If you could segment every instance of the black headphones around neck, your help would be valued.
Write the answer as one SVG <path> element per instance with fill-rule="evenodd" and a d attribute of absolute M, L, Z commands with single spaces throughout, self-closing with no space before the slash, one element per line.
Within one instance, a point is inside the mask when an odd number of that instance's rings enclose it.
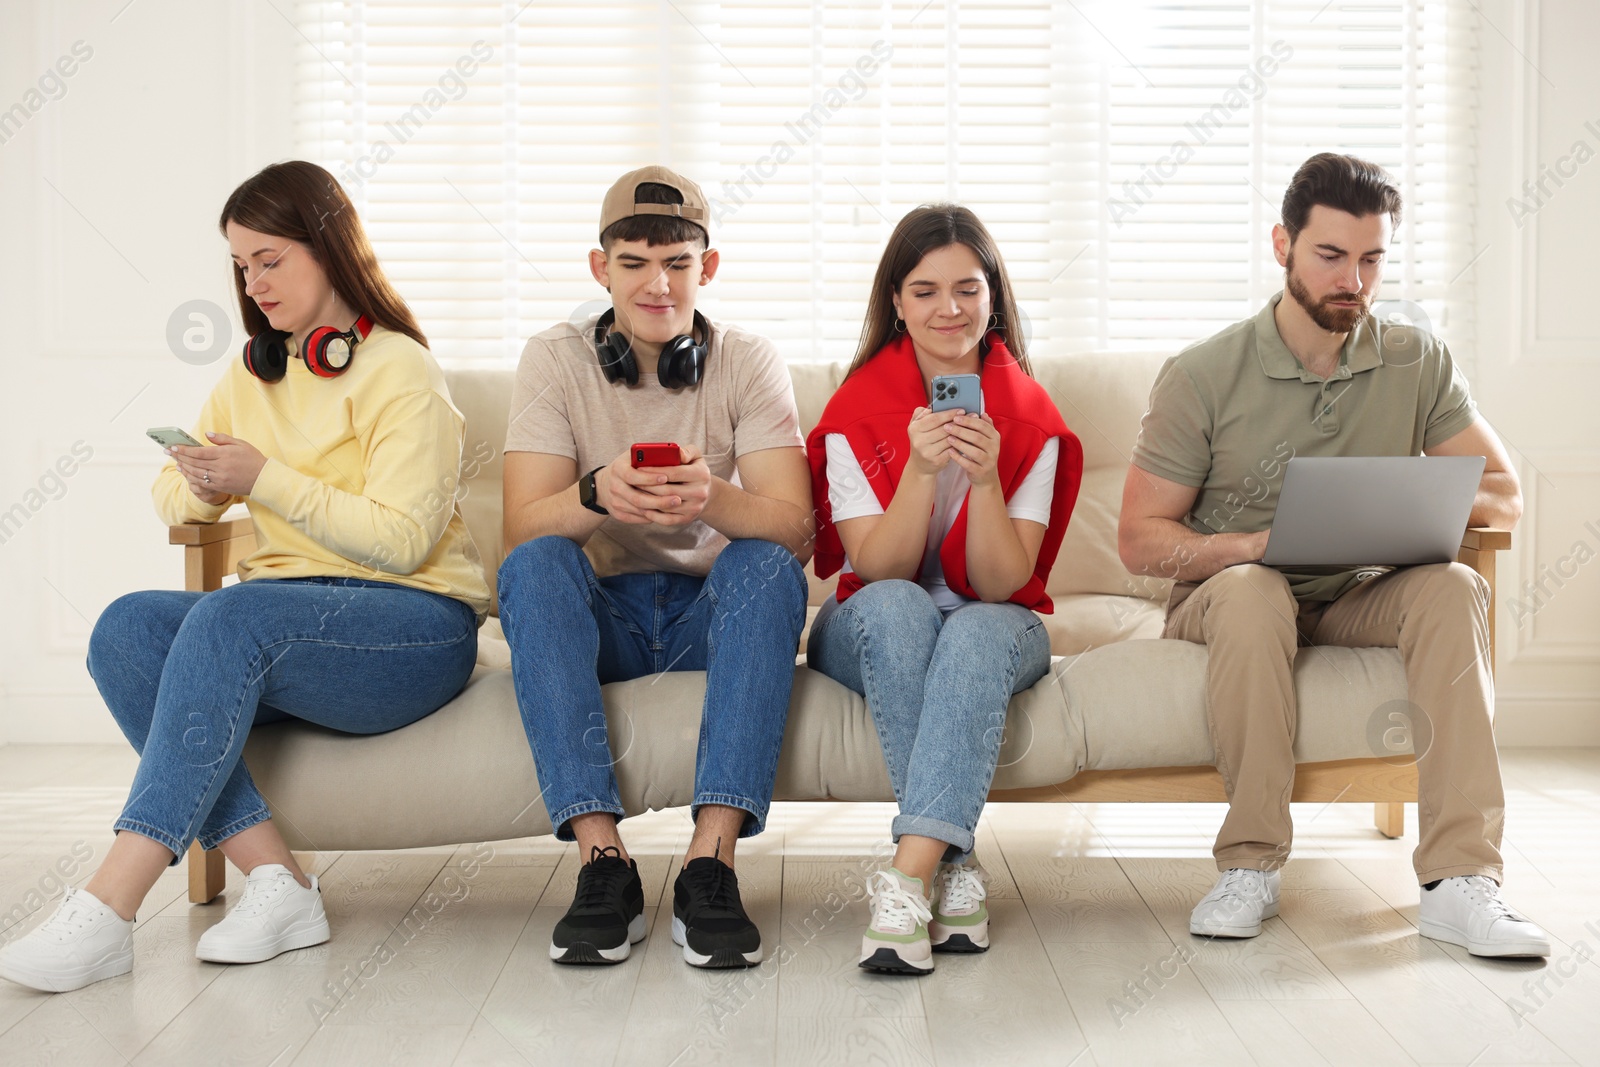
<path fill-rule="evenodd" d="M 657 363 L 658 382 L 663 388 L 672 389 L 697 386 L 702 379 L 711 335 L 711 323 L 698 311 L 694 311 L 692 334 L 675 336 L 663 345 Z M 615 320 L 615 309 L 611 308 L 601 315 L 596 324 L 594 338 L 597 355 L 607 382 L 625 381 L 630 386 L 637 385 L 639 376 L 638 364 L 627 338 L 620 332 L 608 332 Z M 693 332 L 698 332 L 705 340 L 697 342 Z"/>

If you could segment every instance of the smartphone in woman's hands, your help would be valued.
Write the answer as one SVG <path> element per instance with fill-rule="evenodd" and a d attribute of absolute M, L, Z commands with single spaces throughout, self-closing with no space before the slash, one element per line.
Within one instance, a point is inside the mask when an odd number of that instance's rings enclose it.
<path fill-rule="evenodd" d="M 149 428 L 146 432 L 148 436 L 164 449 L 169 449 L 175 445 L 179 445 L 195 447 L 205 447 L 198 441 L 178 426 Z"/>
<path fill-rule="evenodd" d="M 974 374 L 936 375 L 931 382 L 930 410 L 935 413 L 955 409 L 969 415 L 978 416 L 982 414 L 982 397 L 979 375 Z"/>

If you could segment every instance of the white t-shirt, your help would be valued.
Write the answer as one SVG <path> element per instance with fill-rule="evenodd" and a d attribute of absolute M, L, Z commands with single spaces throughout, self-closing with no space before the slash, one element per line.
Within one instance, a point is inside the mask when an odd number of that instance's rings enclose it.
<path fill-rule="evenodd" d="M 946 583 L 939 554 L 944 538 L 952 527 L 972 484 L 964 470 L 952 462 L 937 474 L 935 504 L 930 519 L 925 563 L 918 580 L 945 615 L 971 600 L 953 591 Z M 843 434 L 827 434 L 825 439 L 829 496 L 833 522 L 881 514 L 885 511 L 868 482 L 862 468 Z M 1009 518 L 1030 520 L 1048 526 L 1059 450 L 1058 438 L 1048 439 L 1030 470 L 1005 507 Z M 853 571 L 847 558 L 843 570 Z"/>

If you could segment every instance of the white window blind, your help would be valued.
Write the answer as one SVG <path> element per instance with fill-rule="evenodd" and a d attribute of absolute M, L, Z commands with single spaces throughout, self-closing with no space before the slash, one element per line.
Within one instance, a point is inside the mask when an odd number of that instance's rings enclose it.
<path fill-rule="evenodd" d="M 592 0 L 586 3 L 300 2 L 295 124 L 301 153 L 338 174 L 356 201 L 383 263 L 415 310 L 440 359 L 512 360 L 529 334 L 605 305 L 586 265 L 603 192 L 625 169 L 660 161 L 695 178 L 712 199 L 723 271 L 703 296 L 707 312 L 769 334 L 788 359 L 845 359 L 854 351 L 872 273 L 894 221 L 919 203 L 952 198 L 973 207 L 999 239 L 1035 346 L 1053 350 L 1176 348 L 1250 314 L 1282 283 L 1267 233 L 1296 164 L 1317 150 L 1351 151 L 1390 168 L 1407 200 L 1382 295 L 1414 301 L 1456 348 L 1471 350 L 1472 174 L 1476 12 L 1442 0 L 1179 2 L 1147 0 L 985 3 L 816 0 Z"/>
<path fill-rule="evenodd" d="M 1415 302 L 1435 329 L 1471 347 L 1470 277 L 1460 278 L 1473 258 L 1475 13 L 1471 5 L 1413 0 L 1355 4 L 1339 0 L 1275 0 L 1265 3 L 1135 5 L 1140 32 L 1127 34 L 1125 62 L 1106 64 L 1106 120 L 1099 134 L 1106 172 L 1106 205 L 1099 239 L 1090 245 L 1101 286 L 1094 334 L 1110 347 L 1172 347 L 1206 335 L 1255 311 L 1283 282 L 1267 238 L 1288 180 L 1299 164 L 1317 151 L 1346 151 L 1383 165 L 1398 181 L 1405 205 L 1388 260 L 1381 297 Z"/>

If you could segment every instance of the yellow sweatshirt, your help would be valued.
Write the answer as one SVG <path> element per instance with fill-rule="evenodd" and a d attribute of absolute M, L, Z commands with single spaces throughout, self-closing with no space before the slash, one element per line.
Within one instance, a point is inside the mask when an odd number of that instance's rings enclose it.
<path fill-rule="evenodd" d="M 350 370 L 335 379 L 320 379 L 299 359 L 289 358 L 286 376 L 274 384 L 255 379 L 236 358 L 206 402 L 191 435 L 207 445 L 206 431 L 220 432 L 250 443 L 268 458 L 250 495 L 210 506 L 195 497 L 172 460 L 163 467 L 152 489 L 157 513 L 167 525 L 215 522 L 235 501 L 245 501 L 255 528 L 257 549 L 239 565 L 240 579 L 328 576 L 382 580 L 455 598 L 473 606 L 481 622 L 491 605 L 481 559 L 456 505 L 464 420 L 450 400 L 442 373 L 429 351 L 407 336 L 378 326 L 356 347 Z"/>

